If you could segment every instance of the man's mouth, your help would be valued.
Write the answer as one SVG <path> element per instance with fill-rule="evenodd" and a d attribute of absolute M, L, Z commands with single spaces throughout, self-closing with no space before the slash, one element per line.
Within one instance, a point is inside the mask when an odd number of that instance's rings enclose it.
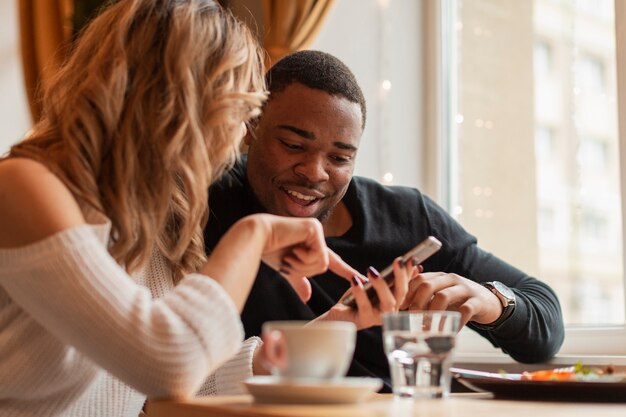
<path fill-rule="evenodd" d="M 305 193 L 284 187 L 280 187 L 284 193 L 288 196 L 289 200 L 293 202 L 302 207 L 312 205 L 319 201 L 323 198 L 323 194 L 320 193 L 313 190 L 307 192 L 303 189 L 300 191 L 305 191 Z"/>
<path fill-rule="evenodd" d="M 295 191 L 290 190 L 286 190 L 287 193 L 292 196 L 298 199 L 303 200 L 307 202 L 310 202 L 316 199 L 316 197 L 312 196 L 308 196 Z"/>

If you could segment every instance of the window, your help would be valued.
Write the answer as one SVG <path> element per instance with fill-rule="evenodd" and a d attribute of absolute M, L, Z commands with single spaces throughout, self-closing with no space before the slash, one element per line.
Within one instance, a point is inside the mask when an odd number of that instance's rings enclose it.
<path fill-rule="evenodd" d="M 626 39 L 615 42 L 616 27 L 626 24 L 626 3 L 601 0 L 439 0 L 435 1 L 393 0 L 379 1 L 346 0 L 338 2 L 312 48 L 328 51 L 343 59 L 355 72 L 368 100 L 368 121 L 360 146 L 356 173 L 383 181 L 385 172 L 393 172 L 393 183 L 417 187 L 434 198 L 478 237 L 481 246 L 547 282 L 559 293 L 566 314 L 567 334 L 563 353 L 626 354 L 622 241 L 621 161 L 626 163 L 626 142 L 620 143 L 618 136 L 617 100 L 626 110 L 626 91 L 617 95 L 616 53 L 626 60 Z M 476 336 L 464 353 L 492 354 L 489 343 Z M 379 89 L 383 80 L 390 80 L 392 88 L 382 97 Z M 580 88 L 584 78 L 587 85 L 601 88 Z"/>
<path fill-rule="evenodd" d="M 538 163 L 544 162 L 549 163 L 554 159 L 555 155 L 555 134 L 553 130 L 544 126 L 535 126 L 535 155 Z"/>
<path fill-rule="evenodd" d="M 446 169 L 450 210 L 464 226 L 478 237 L 481 246 L 551 285 L 559 294 L 568 331 L 566 343 L 577 340 L 572 332 L 599 330 L 609 325 L 613 334 L 624 336 L 625 321 L 621 199 L 617 102 L 618 97 L 614 7 L 613 1 L 538 0 L 523 2 L 492 0 L 448 0 L 449 10 L 442 9 L 443 28 L 449 27 L 448 57 L 448 74 L 441 81 L 449 87 L 446 128 L 451 130 L 447 144 L 448 154 L 441 157 Z M 492 189 L 490 199 L 476 194 L 475 189 Z M 626 344 L 617 349 L 623 355 Z M 482 217 L 473 207 L 481 207 Z M 606 352 L 606 344 L 598 350 Z"/>
<path fill-rule="evenodd" d="M 604 71 L 605 73 L 605 68 L 604 63 L 601 59 L 587 55 L 579 58 L 574 61 L 575 88 L 575 92 L 579 93 L 582 92 L 601 93 L 605 91 L 606 85 Z"/>
<path fill-rule="evenodd" d="M 545 205 L 540 207 L 538 213 L 538 219 L 537 221 L 538 225 L 539 239 L 548 242 L 557 229 L 556 226 L 556 209 Z"/>
<path fill-rule="evenodd" d="M 608 143 L 602 140 L 591 137 L 583 137 L 580 141 L 577 157 L 582 172 L 587 174 L 586 177 L 599 173 L 601 174 L 607 171 L 610 163 L 608 151 Z"/>
<path fill-rule="evenodd" d="M 576 8 L 578 12 L 586 15 L 590 17 L 596 17 L 600 19 L 613 19 L 614 9 L 613 1 L 580 0 L 567 0 Z"/>
<path fill-rule="evenodd" d="M 602 247 L 601 243 L 608 238 L 608 229 L 609 221 L 607 213 L 595 210 L 592 208 L 583 208 L 581 215 L 581 244 L 591 250 L 601 251 Z"/>
<path fill-rule="evenodd" d="M 535 74 L 539 74 L 543 77 L 546 78 L 550 76 L 552 72 L 552 51 L 549 45 L 544 41 L 537 41 L 534 46 L 533 57 L 534 70 Z"/>

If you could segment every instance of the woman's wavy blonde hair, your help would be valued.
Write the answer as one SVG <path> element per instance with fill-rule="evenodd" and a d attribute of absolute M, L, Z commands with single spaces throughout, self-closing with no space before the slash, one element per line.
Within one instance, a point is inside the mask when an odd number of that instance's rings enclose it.
<path fill-rule="evenodd" d="M 240 126 L 258 114 L 265 98 L 263 75 L 263 54 L 255 38 L 246 26 L 212 0 L 124 0 L 111 4 L 82 33 L 69 59 L 51 82 L 43 97 L 43 115 L 28 138 L 11 148 L 10 156 L 35 159 L 46 165 L 65 182 L 80 202 L 105 214 L 112 222 L 110 254 L 130 272 L 144 266 L 155 248 L 165 257 L 177 282 L 185 273 L 197 270 L 205 260 L 203 232 L 208 212 L 208 186 L 238 157 Z"/>

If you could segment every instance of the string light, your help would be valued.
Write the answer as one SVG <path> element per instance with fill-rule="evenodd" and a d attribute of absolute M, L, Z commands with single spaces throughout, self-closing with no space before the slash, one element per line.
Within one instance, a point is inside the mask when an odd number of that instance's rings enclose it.
<path fill-rule="evenodd" d="M 380 82 L 380 87 L 378 105 L 378 133 L 377 137 L 378 153 L 378 171 L 381 181 L 385 184 L 392 184 L 394 179 L 394 174 L 388 169 L 391 167 L 388 161 L 390 160 L 391 146 L 388 139 L 389 131 L 388 124 L 388 116 L 385 104 L 393 83 L 387 76 L 389 72 L 387 55 L 389 50 L 387 46 L 389 37 L 388 10 L 391 0 L 378 0 L 379 12 L 378 10 L 379 23 L 378 27 L 379 31 L 377 50 L 378 54 L 378 75 Z"/>
<path fill-rule="evenodd" d="M 472 188 L 472 192 L 474 196 L 478 197 L 482 196 L 487 198 L 491 197 L 493 191 L 491 187 L 487 186 L 484 187 L 480 186 L 476 186 Z M 494 212 L 488 208 L 482 209 L 484 208 L 477 208 L 474 212 L 475 217 L 479 218 L 490 219 L 494 217 Z M 488 201 L 483 201 L 488 207 Z M 456 213 L 456 209 L 455 214 L 459 214 L 461 213 Z M 476 200 L 477 202 L 480 200 Z"/>

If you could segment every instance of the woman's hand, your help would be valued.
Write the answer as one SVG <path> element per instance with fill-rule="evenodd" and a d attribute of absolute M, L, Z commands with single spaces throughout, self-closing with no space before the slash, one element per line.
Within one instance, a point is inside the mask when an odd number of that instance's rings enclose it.
<path fill-rule="evenodd" d="M 253 367 L 253 375 L 267 375 L 271 373 L 272 369 L 285 367 L 287 363 L 286 345 L 284 340 L 279 332 L 271 332 L 267 333 L 263 333 L 261 336 L 263 342 L 254 352 L 252 367 Z"/>
<path fill-rule="evenodd" d="M 382 324 L 381 313 L 398 311 L 399 307 L 403 303 L 408 290 L 409 281 L 420 273 L 422 266 L 416 266 L 412 262 L 402 265 L 401 258 L 396 258 L 393 263 L 394 277 L 394 285 L 391 289 L 384 280 L 380 278 L 380 274 L 372 266 L 368 270 L 367 276 L 376 292 L 379 301 L 377 305 L 373 305 L 369 299 L 363 286 L 363 280 L 353 276 L 351 287 L 333 307 L 315 320 L 330 320 L 351 321 L 360 329 Z M 353 294 L 357 305 L 357 310 L 342 304 L 342 300 L 349 294 Z"/>
<path fill-rule="evenodd" d="M 339 276 L 348 280 L 359 273 L 347 264 L 336 254 L 326 246 L 322 225 L 317 219 L 309 218 L 290 218 L 269 215 L 265 220 L 269 222 L 271 233 L 266 243 L 262 256 L 262 260 L 271 267 L 281 273 L 293 287 L 303 301 L 308 301 L 311 295 L 311 286 L 307 277 L 317 275 L 330 270 Z"/>
<path fill-rule="evenodd" d="M 317 275 L 329 270 L 346 279 L 359 273 L 342 261 L 340 257 L 327 248 L 321 224 L 318 220 L 310 218 L 291 218 L 265 214 L 257 214 L 243 218 L 233 225 L 218 243 L 200 272 L 211 277 L 220 283 L 233 299 L 240 310 L 242 308 L 257 273 L 261 260 L 281 273 L 294 288 L 303 301 L 307 301 L 311 295 L 311 288 L 307 276 Z"/>

